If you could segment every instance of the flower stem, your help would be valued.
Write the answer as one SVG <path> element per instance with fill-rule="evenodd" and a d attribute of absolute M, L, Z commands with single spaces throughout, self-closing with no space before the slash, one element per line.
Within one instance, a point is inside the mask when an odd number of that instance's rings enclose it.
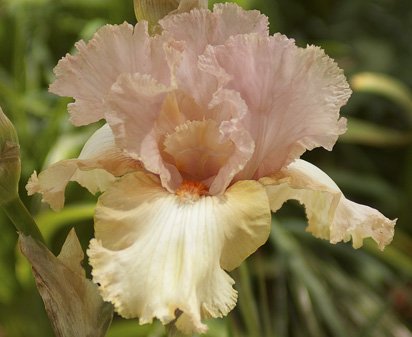
<path fill-rule="evenodd" d="M 44 239 L 36 223 L 31 215 L 21 200 L 17 195 L 15 198 L 7 202 L 1 206 L 4 210 L 6 214 L 13 223 L 17 229 L 19 231 L 26 235 L 32 236 L 35 239 L 43 243 L 45 243 Z"/>

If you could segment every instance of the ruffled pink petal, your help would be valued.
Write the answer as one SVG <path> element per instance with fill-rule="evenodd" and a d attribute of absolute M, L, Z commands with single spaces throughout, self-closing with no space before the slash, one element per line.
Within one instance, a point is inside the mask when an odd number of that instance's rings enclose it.
<path fill-rule="evenodd" d="M 270 202 L 272 211 L 277 211 L 286 200 L 295 199 L 305 206 L 309 224 L 307 230 L 317 237 L 329 240 L 333 243 L 351 240 L 355 249 L 361 247 L 365 238 L 372 238 L 378 245 L 381 250 L 392 241 L 396 220 L 391 220 L 387 218 L 378 211 L 365 205 L 358 204 L 347 199 L 330 177 L 314 165 L 302 160 L 296 160 L 273 176 L 260 179 L 261 183 L 265 186 Z"/>
<path fill-rule="evenodd" d="M 108 105 L 110 109 L 106 116 L 106 119 L 113 131 L 117 144 L 135 158 L 141 160 L 143 148 L 142 143 L 154 128 L 167 95 L 172 89 L 159 83 L 150 76 L 137 73 L 135 74 L 124 74 L 119 76 L 118 80 L 113 86 L 108 98 Z"/>
<path fill-rule="evenodd" d="M 139 74 L 129 75 L 121 75 L 111 90 L 108 101 L 111 110 L 106 117 L 113 130 L 118 145 L 133 157 L 141 161 L 147 170 L 159 175 L 163 185 L 170 191 L 175 191 L 185 179 L 204 181 L 209 187 L 212 195 L 222 194 L 234 177 L 245 165 L 253 154 L 254 144 L 252 139 L 240 122 L 247 115 L 247 107 L 236 91 L 222 90 L 215 93 L 209 106 L 201 107 L 191 98 L 181 92 L 160 84 L 148 76 Z M 216 122 L 212 128 L 202 124 L 211 118 Z M 229 146 L 220 152 L 219 144 Z M 191 124 L 184 130 L 182 126 Z"/>
<path fill-rule="evenodd" d="M 229 37 L 239 34 L 257 33 L 263 35 L 268 35 L 268 18 L 255 10 L 245 10 L 233 3 L 215 4 L 213 11 L 195 9 L 188 13 L 167 16 L 159 22 L 166 33 L 176 40 L 181 41 L 185 41 L 193 53 L 202 54 L 207 45 L 219 45 L 224 43 Z"/>
<path fill-rule="evenodd" d="M 72 123 L 76 125 L 85 125 L 102 119 L 106 110 L 104 103 L 106 95 L 120 74 L 139 72 L 143 74 L 150 74 L 159 81 L 165 83 L 169 83 L 170 73 L 165 58 L 163 47 L 163 37 L 150 38 L 147 32 L 147 22 L 142 22 L 135 26 L 125 23 L 118 25 L 107 25 L 101 28 L 87 45 L 84 41 L 77 42 L 76 46 L 78 53 L 73 56 L 68 54 L 60 60 L 54 71 L 57 79 L 50 85 L 50 91 L 59 95 L 73 97 L 76 101 L 68 105 Z"/>
<path fill-rule="evenodd" d="M 209 191 L 211 195 L 215 195 L 222 194 L 230 184 L 235 176 L 243 169 L 254 153 L 255 144 L 250 134 L 243 126 L 242 121 L 247 114 L 248 109 L 245 103 L 237 92 L 222 89 L 215 93 L 212 100 L 208 106 L 212 109 L 208 114 L 212 115 L 214 120 L 221 122 L 220 126 L 221 140 L 230 140 L 234 146 L 233 152 L 226 162 L 220 169 L 210 186 Z"/>
<path fill-rule="evenodd" d="M 131 156 L 141 161 L 146 169 L 151 172 L 159 175 L 165 187 L 170 190 L 174 190 L 181 184 L 181 176 L 175 167 L 164 162 L 158 145 L 159 140 L 156 130 L 156 123 L 165 104 L 167 105 L 167 96 L 173 89 L 159 83 L 149 76 L 136 73 L 132 75 L 128 74 L 121 75 L 118 80 L 113 86 L 108 98 L 108 105 L 111 111 L 106 115 L 106 119 L 110 125 L 114 133 L 117 144 Z"/>
<path fill-rule="evenodd" d="M 268 36 L 268 18 L 257 11 L 247 11 L 235 4 L 215 4 L 213 12 L 206 10 L 194 10 L 189 13 L 168 16 L 159 22 L 165 30 L 164 34 L 178 41 L 182 41 L 183 44 L 174 44 L 177 53 L 169 53 L 169 62 L 174 63 L 173 74 L 174 80 L 180 90 L 193 97 L 198 104 L 205 105 L 209 102 L 213 94 L 217 89 L 219 83 L 225 80 L 211 75 L 200 70 L 198 64 L 198 56 L 203 53 L 207 45 L 219 45 L 224 43 L 230 36 L 239 34 L 256 33 L 264 36 Z"/>
<path fill-rule="evenodd" d="M 339 108 L 346 103 L 351 92 L 341 69 L 319 48 L 311 46 L 304 49 L 296 47 L 294 42 L 279 34 L 266 38 L 255 34 L 232 37 L 224 46 L 209 46 L 200 61 L 204 69 L 212 74 L 224 72 L 232 79 L 225 87 L 239 92 L 249 108 L 249 115 L 243 120 L 244 127 L 250 133 L 256 144 L 255 154 L 237 179 L 255 179 L 278 170 L 294 159 L 300 156 L 305 150 L 320 146 L 330 150 L 338 138 L 345 130 L 345 119 L 339 119 Z"/>
<path fill-rule="evenodd" d="M 247 113 L 247 107 L 237 92 L 226 90 L 218 90 L 207 108 L 201 109 L 192 99 L 177 92 L 168 95 L 157 123 L 157 128 L 160 134 L 166 134 L 164 141 L 160 141 L 165 145 L 163 157 L 166 161 L 174 164 L 183 175 L 185 179 L 201 181 L 208 186 L 211 195 L 222 194 L 229 185 L 234 177 L 246 164 L 253 154 L 254 146 L 253 140 L 248 133 L 242 126 L 241 121 Z"/>

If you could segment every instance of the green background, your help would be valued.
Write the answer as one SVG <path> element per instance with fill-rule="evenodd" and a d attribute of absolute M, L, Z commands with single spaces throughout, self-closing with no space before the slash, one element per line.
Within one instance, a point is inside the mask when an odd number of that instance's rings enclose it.
<path fill-rule="evenodd" d="M 342 115 L 349 119 L 349 132 L 340 138 L 332 153 L 319 148 L 302 156 L 320 167 L 332 177 L 350 199 L 377 208 L 390 218 L 399 218 L 393 243 L 382 254 L 370 240 L 359 250 L 353 250 L 349 244 L 332 245 L 305 232 L 305 216 L 301 207 L 292 201 L 274 216 L 273 229 L 269 241 L 233 274 L 239 294 L 239 302 L 235 310 L 225 319 L 211 321 L 208 336 L 224 337 L 228 336 L 273 337 L 300 336 L 403 337 L 412 336 L 412 137 L 412 0 L 249 0 L 238 1 L 244 8 L 258 9 L 270 17 L 271 33 L 280 32 L 295 40 L 298 45 L 314 44 L 322 46 L 343 68 L 354 91 L 349 103 L 342 109 Z M 70 125 L 65 107 L 70 100 L 48 94 L 47 87 L 53 78 L 52 69 L 67 52 L 72 52 L 76 41 L 90 38 L 97 28 L 106 23 L 135 22 L 132 0 L 0 0 L 0 105 L 16 126 L 21 143 L 23 168 L 20 190 L 24 202 L 37 219 L 50 247 L 57 253 L 70 228 L 74 226 L 85 249 L 92 234 L 92 217 L 95 198 L 74 184 L 68 187 L 66 208 L 61 213 L 54 213 L 36 197 L 26 197 L 24 186 L 33 170 L 41 171 L 44 167 L 58 160 L 77 156 L 83 144 L 96 127 L 75 128 Z M 16 247 L 17 234 L 11 222 L 0 212 L 0 337 L 47 337 L 52 335 L 41 300 L 35 288 L 29 267 Z M 164 336 L 164 328 L 158 324 L 140 327 L 136 321 L 115 318 L 108 337 Z"/>

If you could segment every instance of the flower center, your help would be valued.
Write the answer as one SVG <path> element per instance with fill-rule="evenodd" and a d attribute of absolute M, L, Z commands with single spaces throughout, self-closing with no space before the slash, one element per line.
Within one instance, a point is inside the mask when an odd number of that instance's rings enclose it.
<path fill-rule="evenodd" d="M 222 135 L 218 123 L 212 120 L 202 120 L 186 121 L 186 122 L 177 126 L 173 132 L 166 135 L 164 142 L 164 158 L 178 169 L 184 180 L 193 182 L 198 181 L 204 181 L 217 175 L 219 171 L 233 154 L 235 149 L 234 145 L 230 139 L 222 139 Z"/>
<path fill-rule="evenodd" d="M 208 194 L 208 187 L 202 183 L 200 182 L 194 181 L 184 180 L 177 190 L 175 192 L 177 196 L 179 196 L 182 201 L 191 201 L 191 202 L 199 200 L 201 196 L 204 196 Z"/>

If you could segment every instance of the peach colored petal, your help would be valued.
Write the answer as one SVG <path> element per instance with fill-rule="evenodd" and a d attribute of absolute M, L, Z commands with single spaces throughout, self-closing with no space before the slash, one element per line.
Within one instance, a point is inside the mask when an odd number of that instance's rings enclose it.
<path fill-rule="evenodd" d="M 115 146 L 113 134 L 107 124 L 94 133 L 85 145 L 78 159 L 63 160 L 52 165 L 38 175 L 34 171 L 26 186 L 29 196 L 38 193 L 42 193 L 43 201 L 48 203 L 53 210 L 58 210 L 62 208 L 64 204 L 64 192 L 67 185 L 70 181 L 75 181 L 89 190 L 93 194 L 104 191 L 111 184 L 115 181 L 115 177 L 141 168 L 139 163 L 124 155 L 121 150 Z"/>
<path fill-rule="evenodd" d="M 180 90 L 169 92 L 163 102 L 162 108 L 156 121 L 156 131 L 158 134 L 165 135 L 173 133 L 178 126 L 184 124 L 188 121 L 203 120 L 205 117 L 205 109 L 196 104 L 192 97 L 185 95 Z"/>
<path fill-rule="evenodd" d="M 174 132 L 177 126 L 184 124 L 188 119 L 187 117 L 179 105 L 181 99 L 179 99 L 177 90 L 167 94 L 163 102 L 162 108 L 160 111 L 155 123 L 155 128 L 157 133 L 161 135 L 167 135 Z M 201 109 L 194 103 L 189 105 L 192 109 L 193 107 L 196 112 L 199 111 L 199 116 L 203 115 Z M 189 120 L 194 120 L 198 118 L 189 118 Z"/>
<path fill-rule="evenodd" d="M 199 179 L 211 187 L 210 191 L 214 195 L 223 193 L 234 177 L 245 165 L 252 155 L 254 147 L 253 140 L 239 121 L 247 115 L 247 107 L 237 92 L 226 90 L 220 90 L 214 94 L 209 106 L 202 107 L 196 104 L 192 98 L 187 96 L 179 90 L 174 90 L 158 83 L 147 75 L 133 74 L 120 75 L 118 80 L 111 90 L 108 101 L 111 112 L 107 114 L 107 119 L 113 130 L 118 145 L 126 150 L 128 154 L 142 162 L 147 170 L 160 176 L 163 185 L 170 191 L 175 191 L 180 185 L 183 179 Z M 203 128 L 195 129 L 201 124 L 192 122 L 198 121 L 202 123 L 210 117 L 217 122 L 214 128 L 207 128 L 201 132 L 208 137 L 200 138 L 195 136 Z M 230 150 L 225 148 L 220 154 L 218 144 L 230 144 Z M 183 132 L 182 126 L 189 122 L 192 126 Z M 212 159 L 210 152 L 214 152 L 214 158 L 220 157 L 218 161 Z M 190 152 L 189 148 L 195 148 L 195 152 Z M 204 149 L 208 154 L 200 154 Z M 205 143 L 201 144 L 202 139 Z"/>
<path fill-rule="evenodd" d="M 76 126 L 92 123 L 103 118 L 106 111 L 104 104 L 105 98 L 109 90 L 120 74 L 139 72 L 143 74 L 150 74 L 161 82 L 168 83 L 170 74 L 164 55 L 162 37 L 150 38 L 147 32 L 147 22 L 142 22 L 135 26 L 125 23 L 118 25 L 107 25 L 101 28 L 87 45 L 84 41 L 77 42 L 76 46 L 78 53 L 73 56 L 68 54 L 60 60 L 54 71 L 57 79 L 50 85 L 50 91 L 61 96 L 69 96 L 75 98 L 75 102 L 68 105 L 71 116 L 71 120 Z"/>
<path fill-rule="evenodd" d="M 329 240 L 333 243 L 352 240 L 354 248 L 361 247 L 364 239 L 370 237 L 376 242 L 381 250 L 390 243 L 393 237 L 396 220 L 389 220 L 373 208 L 355 203 L 347 199 L 330 177 L 314 165 L 302 160 L 295 160 L 275 176 L 262 178 L 260 182 L 265 186 L 270 200 L 272 211 L 277 211 L 287 199 L 295 199 L 304 204 L 309 223 L 307 230 L 317 237 Z"/>
<path fill-rule="evenodd" d="M 166 136 L 164 144 L 165 148 L 164 151 L 172 157 L 173 163 L 182 175 L 185 180 L 191 180 L 203 182 L 215 176 L 233 153 L 234 149 L 233 143 L 227 140 L 221 139 L 218 124 L 212 120 L 205 120 L 201 121 L 189 121 L 177 127 L 175 132 Z"/>
<path fill-rule="evenodd" d="M 255 154 L 243 171 L 237 178 L 242 179 L 258 178 L 278 170 L 307 150 L 321 145 L 330 150 L 339 135 L 345 131 L 345 119 L 339 119 L 339 108 L 346 103 L 351 92 L 342 71 L 321 49 L 311 46 L 304 49 L 296 47 L 293 41 L 279 34 L 269 37 L 262 37 L 256 34 L 234 36 L 223 46 L 210 46 L 200 60 L 204 70 L 214 74 L 225 72 L 231 79 L 225 87 L 239 92 L 249 108 L 249 114 L 243 121 L 244 128 L 250 133 L 256 144 Z"/>
<path fill-rule="evenodd" d="M 225 90 L 221 90 L 215 94 L 209 106 L 210 110 L 199 111 L 196 117 L 193 112 L 198 109 L 193 102 L 181 96 L 179 102 L 174 101 L 173 109 L 168 108 L 164 115 L 172 116 L 163 123 L 161 131 L 167 135 L 163 142 L 165 146 L 163 158 L 174 165 L 184 175 L 184 179 L 201 181 L 208 186 L 211 195 L 223 194 L 235 175 L 242 169 L 253 154 L 254 144 L 249 134 L 242 128 L 240 121 L 247 112 L 247 107 L 236 92 Z M 188 111 L 192 111 L 191 117 Z M 204 119 L 209 117 L 213 119 Z"/>
<path fill-rule="evenodd" d="M 166 324 L 174 320 L 178 311 L 182 313 L 174 324 L 186 334 L 206 331 L 206 326 L 200 321 L 206 317 L 220 317 L 227 314 L 235 305 L 237 296 L 236 292 L 232 287 L 234 281 L 225 273 L 220 264 L 226 268 L 235 268 L 244 259 L 266 241 L 270 226 L 270 213 L 268 201 L 263 187 L 255 181 L 241 182 L 229 188 L 225 195 L 217 197 L 200 197 L 196 199 L 184 199 L 163 189 L 155 176 L 139 173 L 132 173 L 122 178 L 108 189 L 100 198 L 96 209 L 95 224 L 96 239 L 92 240 L 88 252 L 93 270 L 93 280 L 100 285 L 101 294 L 105 300 L 113 303 L 118 313 L 127 318 L 138 317 L 141 324 L 150 322 L 156 317 Z"/>

